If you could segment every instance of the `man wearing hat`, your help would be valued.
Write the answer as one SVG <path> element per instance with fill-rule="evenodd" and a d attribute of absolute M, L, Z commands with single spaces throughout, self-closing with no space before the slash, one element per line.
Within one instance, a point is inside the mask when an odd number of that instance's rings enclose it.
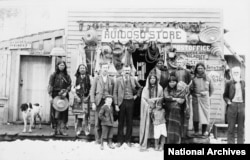
<path fill-rule="evenodd" d="M 241 71 L 240 67 L 236 67 L 232 68 L 232 75 L 233 79 L 227 82 L 225 86 L 225 90 L 223 96 L 227 104 L 227 113 L 228 129 L 228 133 L 227 137 L 229 145 L 230 144 L 234 144 L 235 142 L 235 126 L 236 122 L 238 124 L 237 131 L 237 143 L 240 144 L 244 143 L 244 133 L 245 127 L 244 129 L 245 117 L 245 81 L 240 78 Z"/>
<path fill-rule="evenodd" d="M 114 80 L 108 75 L 109 65 L 106 63 L 102 63 L 101 66 L 100 75 L 96 76 L 94 80 L 92 87 L 91 85 L 90 96 L 90 100 L 92 104 L 92 108 L 95 112 L 95 137 L 96 143 L 100 143 L 101 139 L 101 124 L 100 120 L 98 116 L 101 108 L 105 102 L 105 97 L 108 95 L 113 95 L 114 84 Z"/>
<path fill-rule="evenodd" d="M 140 95 L 142 88 L 135 78 L 131 75 L 131 70 L 130 66 L 126 65 L 127 66 L 123 66 L 123 76 L 119 77 L 116 82 L 115 84 L 114 93 L 114 101 L 116 108 L 115 108 L 118 113 L 119 111 L 118 126 L 118 142 L 117 146 L 120 147 L 124 141 L 126 142 L 128 146 L 131 146 L 131 143 L 130 143 L 132 135 L 133 116 L 134 104 L 134 100 L 136 96 L 140 96 Z M 124 136 L 123 138 L 124 133 L 123 132 L 125 119 L 126 121 L 126 135 L 124 140 L 123 141 Z"/>
<path fill-rule="evenodd" d="M 164 60 L 161 58 L 159 58 L 155 67 L 150 71 L 149 75 L 153 74 L 156 75 L 158 80 L 159 80 L 159 84 L 163 87 L 163 90 L 167 85 L 167 81 L 169 77 L 169 72 L 166 66 L 164 66 Z"/>

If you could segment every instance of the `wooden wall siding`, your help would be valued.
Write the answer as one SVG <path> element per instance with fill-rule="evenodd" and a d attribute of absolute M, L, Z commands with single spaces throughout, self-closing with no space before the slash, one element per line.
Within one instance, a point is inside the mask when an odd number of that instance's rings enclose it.
<path fill-rule="evenodd" d="M 219 9 L 127 9 L 129 8 L 123 9 L 109 9 L 88 9 L 79 11 L 68 11 L 68 22 L 66 31 L 67 33 L 67 42 L 68 62 L 69 66 L 71 62 L 70 56 L 71 58 L 71 53 L 75 52 L 76 49 L 81 40 L 81 38 L 86 30 L 88 25 L 94 22 L 102 22 L 105 27 L 105 22 L 109 22 L 109 27 L 116 26 L 125 26 L 125 23 L 138 22 L 148 22 L 143 25 L 151 27 L 155 25 L 160 27 L 162 22 L 171 22 L 175 21 L 180 22 L 197 22 L 201 21 L 206 23 L 206 25 L 220 27 L 222 32 L 222 21 L 223 23 L 222 15 L 222 11 Z M 83 31 L 79 31 L 79 27 L 77 21 L 84 21 Z M 98 29 L 99 40 L 101 40 L 101 35 L 102 29 Z"/>
<path fill-rule="evenodd" d="M 10 85 L 9 81 L 10 77 L 11 59 L 11 55 L 10 52 L 6 51 L 0 51 L 0 69 L 1 67 L 0 72 L 0 98 L 7 98 L 8 100 L 9 92 L 9 83 Z"/>
<path fill-rule="evenodd" d="M 1 41 L 0 44 L 0 50 L 2 49 L 6 49 L 4 48 L 9 47 L 10 41 L 14 40 L 16 41 L 20 39 L 20 40 L 24 40 L 28 42 L 39 42 L 45 40 L 52 39 L 57 37 L 61 37 L 65 35 L 65 30 L 63 29 L 59 29 L 61 30 L 56 30 L 50 31 L 40 32 L 36 34 L 29 35 L 21 37 L 19 37 L 5 41 Z"/>

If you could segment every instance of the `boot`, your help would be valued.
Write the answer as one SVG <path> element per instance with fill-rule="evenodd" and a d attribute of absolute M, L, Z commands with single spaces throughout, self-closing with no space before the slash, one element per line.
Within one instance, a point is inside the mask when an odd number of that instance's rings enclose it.
<path fill-rule="evenodd" d="M 206 124 L 202 124 L 202 136 L 205 138 L 207 138 L 208 134 L 207 129 L 207 125 Z"/>
<path fill-rule="evenodd" d="M 104 150 L 104 147 L 103 138 L 101 138 L 101 144 L 100 149 L 103 150 Z"/>
<path fill-rule="evenodd" d="M 163 136 L 161 136 L 161 142 L 160 146 L 159 151 L 163 151 L 165 142 L 165 137 Z"/>
<path fill-rule="evenodd" d="M 159 149 L 159 139 L 155 139 L 155 150 L 158 151 Z"/>
<path fill-rule="evenodd" d="M 62 123 L 63 123 L 60 119 L 59 121 L 59 126 L 58 124 L 59 128 L 59 134 L 65 136 L 67 136 L 67 133 L 64 131 L 62 131 L 66 129 L 62 129 Z"/>
<path fill-rule="evenodd" d="M 116 148 L 112 145 L 112 141 L 111 137 L 108 141 L 108 147 L 112 149 Z"/>
<path fill-rule="evenodd" d="M 54 123 L 53 126 L 54 131 L 51 133 L 51 136 L 54 136 L 58 134 L 58 121 L 55 119 L 53 123 Z"/>
<path fill-rule="evenodd" d="M 199 132 L 199 122 L 194 121 L 193 123 L 194 129 L 194 136 L 198 136 Z"/>

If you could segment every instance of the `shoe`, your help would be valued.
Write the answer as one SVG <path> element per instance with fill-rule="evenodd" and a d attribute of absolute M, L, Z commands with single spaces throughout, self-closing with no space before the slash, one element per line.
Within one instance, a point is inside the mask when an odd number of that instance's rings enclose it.
<path fill-rule="evenodd" d="M 117 148 L 121 147 L 121 143 L 117 143 L 116 147 L 119 147 Z"/>
<path fill-rule="evenodd" d="M 161 145 L 158 151 L 163 151 L 163 147 Z"/>
<path fill-rule="evenodd" d="M 116 148 L 112 145 L 112 139 L 108 139 L 108 147 L 112 149 Z"/>
<path fill-rule="evenodd" d="M 147 152 L 148 150 L 144 148 L 140 148 L 140 152 Z"/>
<path fill-rule="evenodd" d="M 57 131 L 54 131 L 49 135 L 54 136 L 58 134 Z"/>
<path fill-rule="evenodd" d="M 102 138 L 101 137 L 100 144 L 101 144 L 100 149 L 103 150 L 104 150 L 104 143 Z"/>
<path fill-rule="evenodd" d="M 199 134 L 200 133 L 196 132 L 192 135 L 195 137 L 199 136 Z"/>
<path fill-rule="evenodd" d="M 60 131 L 59 130 L 59 135 L 68 136 L 68 134 L 64 132 Z"/>
<path fill-rule="evenodd" d="M 101 141 L 100 140 L 96 140 L 95 143 L 96 144 L 101 144 Z"/>
<path fill-rule="evenodd" d="M 104 145 L 101 145 L 100 148 L 102 150 L 104 150 Z"/>
<path fill-rule="evenodd" d="M 129 141 L 127 144 L 128 147 L 132 147 L 132 145 Z"/>
<path fill-rule="evenodd" d="M 207 131 L 201 134 L 203 135 L 200 137 L 205 139 L 208 138 L 208 132 Z"/>
<path fill-rule="evenodd" d="M 81 131 L 77 131 L 76 135 L 79 136 L 81 133 Z"/>
<path fill-rule="evenodd" d="M 109 143 L 108 146 L 109 148 L 114 149 L 116 148 L 111 144 L 113 143 Z"/>

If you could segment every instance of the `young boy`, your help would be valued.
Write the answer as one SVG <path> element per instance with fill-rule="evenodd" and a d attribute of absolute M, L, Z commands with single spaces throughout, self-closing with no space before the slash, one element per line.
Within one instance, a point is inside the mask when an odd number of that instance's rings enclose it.
<path fill-rule="evenodd" d="M 112 145 L 113 131 L 114 118 L 113 115 L 113 109 L 111 105 L 113 101 L 113 97 L 111 95 L 107 95 L 105 98 L 105 103 L 101 108 L 99 113 L 99 117 L 101 120 L 102 131 L 101 142 L 101 150 L 105 149 L 104 148 L 104 144 L 103 143 L 104 139 L 106 139 L 108 143 L 108 147 L 112 149 L 114 149 L 114 146 Z"/>
<path fill-rule="evenodd" d="M 154 129 L 155 146 L 155 150 L 157 150 L 162 151 L 164 147 L 165 141 L 165 139 L 167 136 L 166 122 L 165 117 L 165 111 L 162 107 L 162 99 L 156 102 L 156 107 L 152 112 L 151 117 L 153 121 Z M 159 146 L 159 142 L 160 140 L 160 144 Z"/>

